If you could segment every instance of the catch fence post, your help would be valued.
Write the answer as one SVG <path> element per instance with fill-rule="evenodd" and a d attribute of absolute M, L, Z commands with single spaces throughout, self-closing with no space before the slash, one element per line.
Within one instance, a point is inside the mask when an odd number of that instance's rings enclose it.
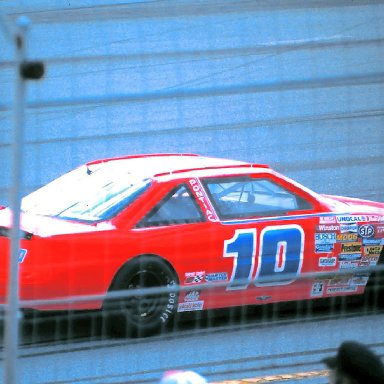
<path fill-rule="evenodd" d="M 18 355 L 19 333 L 19 268 L 20 242 L 21 238 L 20 221 L 23 175 L 24 129 L 24 122 L 26 87 L 26 79 L 40 79 L 44 73 L 44 65 L 40 62 L 27 62 L 26 57 L 26 35 L 30 22 L 28 18 L 23 16 L 18 19 L 15 26 L 2 15 L 0 23 L 6 36 L 15 47 L 15 87 L 13 105 L 13 127 L 12 150 L 12 165 L 11 169 L 12 179 L 10 193 L 10 207 L 12 214 L 12 224 L 10 232 L 10 248 L 8 270 L 7 300 L 5 316 L 4 355 L 4 384 L 19 384 L 17 363 Z"/>

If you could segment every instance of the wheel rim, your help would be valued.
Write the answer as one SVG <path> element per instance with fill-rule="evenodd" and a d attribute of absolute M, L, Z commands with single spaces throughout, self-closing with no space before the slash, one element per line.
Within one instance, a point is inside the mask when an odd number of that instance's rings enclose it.
<path fill-rule="evenodd" d="M 152 294 L 147 296 L 137 295 L 128 296 L 124 302 L 124 308 L 129 314 L 132 319 L 139 323 L 147 322 L 157 317 L 163 309 L 165 298 L 164 294 Z M 135 290 L 165 286 L 167 283 L 162 275 L 148 270 L 141 270 L 132 275 L 127 283 L 127 290 Z"/>

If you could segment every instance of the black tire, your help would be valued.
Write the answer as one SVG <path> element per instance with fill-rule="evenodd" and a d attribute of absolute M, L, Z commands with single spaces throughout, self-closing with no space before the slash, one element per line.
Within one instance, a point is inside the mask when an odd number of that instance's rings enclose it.
<path fill-rule="evenodd" d="M 152 256 L 142 256 L 128 262 L 117 274 L 110 288 L 110 292 L 114 292 L 124 290 L 139 290 L 147 288 L 155 288 L 174 287 L 174 290 L 156 294 L 152 292 L 147 296 L 137 295 L 130 295 L 116 299 L 107 300 L 103 308 L 107 310 L 108 326 L 108 330 L 112 332 L 114 336 L 125 337 L 144 337 L 159 333 L 167 327 L 173 319 L 174 315 L 177 311 L 178 295 L 177 287 L 178 283 L 177 278 L 173 270 L 162 260 L 158 257 Z"/>

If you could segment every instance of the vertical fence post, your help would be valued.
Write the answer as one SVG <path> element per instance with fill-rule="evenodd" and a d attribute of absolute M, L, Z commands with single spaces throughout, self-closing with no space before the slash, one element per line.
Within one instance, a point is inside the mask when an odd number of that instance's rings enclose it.
<path fill-rule="evenodd" d="M 17 27 L 13 36 L 15 47 L 15 89 L 13 107 L 13 116 L 12 169 L 12 181 L 10 195 L 10 206 L 12 213 L 12 225 L 10 239 L 10 249 L 8 281 L 8 299 L 6 308 L 5 325 L 5 361 L 4 382 L 7 384 L 18 384 L 18 379 L 17 375 L 18 371 L 17 363 L 18 355 L 19 327 L 19 273 L 18 262 L 20 250 L 20 220 L 23 166 L 24 124 L 25 92 L 25 80 L 21 73 L 21 68 L 22 64 L 25 60 L 25 35 L 29 23 L 27 18 L 23 17 L 17 20 Z"/>
<path fill-rule="evenodd" d="M 39 80 L 44 74 L 44 66 L 42 62 L 32 62 L 26 60 L 26 49 L 25 44 L 26 33 L 30 23 L 29 19 L 23 16 L 18 19 L 15 27 L 9 23 L 7 19 L 0 14 L 0 24 L 6 36 L 15 47 L 15 87 L 13 107 L 12 169 L 11 167 L 12 180 L 10 194 L 10 207 L 12 214 L 12 224 L 10 234 L 10 248 L 8 268 L 8 280 L 7 301 L 5 319 L 5 332 L 4 339 L 5 345 L 4 384 L 15 384 L 19 383 L 17 362 L 18 356 L 19 332 L 19 262 L 21 233 L 20 224 L 21 203 L 23 182 L 24 125 L 25 102 L 26 90 L 26 79 Z"/>

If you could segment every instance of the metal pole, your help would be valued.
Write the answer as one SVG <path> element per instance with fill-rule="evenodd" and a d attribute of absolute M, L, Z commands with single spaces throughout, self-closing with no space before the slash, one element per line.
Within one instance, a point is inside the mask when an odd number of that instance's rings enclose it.
<path fill-rule="evenodd" d="M 8 300 L 6 308 L 5 321 L 5 363 L 4 380 L 5 384 L 18 384 L 17 368 L 19 328 L 19 273 L 18 262 L 20 251 L 20 221 L 23 167 L 24 122 L 25 94 L 25 80 L 21 74 L 21 66 L 25 59 L 26 54 L 25 47 L 25 37 L 29 22 L 28 18 L 23 17 L 18 19 L 16 32 L 13 36 L 16 50 L 15 57 L 15 88 L 13 112 L 13 136 L 12 177 L 12 184 L 10 196 L 10 208 L 13 213 L 12 220 L 12 225 L 10 237 L 10 251 L 8 281 Z"/>

